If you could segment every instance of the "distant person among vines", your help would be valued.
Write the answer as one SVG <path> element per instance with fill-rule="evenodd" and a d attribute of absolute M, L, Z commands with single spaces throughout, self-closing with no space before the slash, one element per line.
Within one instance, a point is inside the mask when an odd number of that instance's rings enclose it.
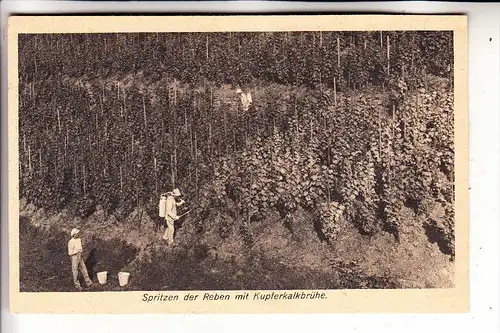
<path fill-rule="evenodd" d="M 180 218 L 177 214 L 177 207 L 182 205 L 186 202 L 181 199 L 177 202 L 176 199 L 181 197 L 181 193 L 179 189 L 175 188 L 172 192 L 168 192 L 165 194 L 166 198 L 165 203 L 165 218 L 166 228 L 165 232 L 163 236 L 163 240 L 167 241 L 167 245 L 173 244 L 174 240 L 175 224 L 174 226 L 175 221 Z"/>
<path fill-rule="evenodd" d="M 79 229 L 75 228 L 71 230 L 71 238 L 68 243 L 68 255 L 70 256 L 72 268 L 73 280 L 75 287 L 79 290 L 83 290 L 78 279 L 78 275 L 79 269 L 83 276 L 84 280 L 88 287 L 94 285 L 89 276 L 85 263 L 82 258 L 83 249 L 82 244 L 81 238 L 79 237 L 80 233 Z"/>
<path fill-rule="evenodd" d="M 246 113 L 249 109 L 252 104 L 252 99 L 251 92 L 249 91 L 243 91 L 242 89 L 238 87 L 236 91 L 240 98 L 241 106 L 242 110 Z"/>
<path fill-rule="evenodd" d="M 252 116 L 250 113 L 254 111 L 250 110 L 251 106 L 252 108 L 252 97 L 251 92 L 247 89 L 241 89 L 239 86 L 236 91 L 236 92 L 239 96 L 240 100 L 239 107 L 240 108 L 242 112 L 242 116 L 240 119 L 241 123 L 239 124 L 244 128 L 246 128 L 247 133 L 252 131 L 251 130 L 251 122 Z"/>

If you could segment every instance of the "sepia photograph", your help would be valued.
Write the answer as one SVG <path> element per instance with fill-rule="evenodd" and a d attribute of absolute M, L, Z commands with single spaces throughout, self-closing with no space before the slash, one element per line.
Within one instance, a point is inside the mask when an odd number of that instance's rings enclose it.
<path fill-rule="evenodd" d="M 18 221 L 18 279 L 19 293 L 87 293 L 140 291 L 143 301 L 166 301 L 176 291 L 223 291 L 216 294 L 200 294 L 204 300 L 225 299 L 224 291 L 274 291 L 250 294 L 254 300 L 320 298 L 323 290 L 452 289 L 456 287 L 456 158 L 455 133 L 456 115 L 455 38 L 453 29 L 438 30 L 339 29 L 256 31 L 61 32 L 17 34 L 17 117 Z"/>

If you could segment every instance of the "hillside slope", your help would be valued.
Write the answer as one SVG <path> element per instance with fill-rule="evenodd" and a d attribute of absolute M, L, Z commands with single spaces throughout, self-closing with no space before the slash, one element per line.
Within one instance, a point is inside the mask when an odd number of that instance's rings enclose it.
<path fill-rule="evenodd" d="M 128 219 L 119 224 L 113 219 L 103 220 L 103 211 L 98 211 L 84 221 L 80 221 L 89 271 L 96 278 L 97 271 L 105 270 L 109 272 L 109 283 L 104 286 L 97 286 L 94 290 L 164 290 L 285 289 L 362 288 L 445 288 L 453 286 L 454 266 L 449 255 L 442 254 L 437 244 L 429 242 L 422 224 L 422 219 L 415 218 L 407 209 L 408 220 L 413 222 L 402 234 L 401 243 L 397 244 L 391 234 L 383 233 L 372 237 L 361 235 L 349 222 L 341 226 L 337 243 L 333 246 L 319 240 L 308 215 L 304 212 L 298 213 L 299 227 L 292 233 L 280 222 L 279 216 L 271 216 L 265 221 L 251 225 L 255 241 L 252 247 L 247 246 L 240 233 L 233 229 L 225 239 L 219 236 L 218 225 L 207 220 L 207 230 L 200 236 L 189 218 L 176 234 L 176 245 L 172 248 L 167 248 L 161 238 L 162 231 L 154 232 L 150 218 L 144 215 L 140 229 L 137 223 L 139 212 L 135 211 Z M 65 250 L 69 231 L 75 224 L 75 220 L 66 210 L 54 215 L 29 205 L 23 205 L 20 235 L 20 262 L 27 265 L 21 265 L 21 291 L 72 291 L 71 268 Z M 117 273 L 122 270 L 131 272 L 130 284 L 123 288 L 118 286 Z"/>

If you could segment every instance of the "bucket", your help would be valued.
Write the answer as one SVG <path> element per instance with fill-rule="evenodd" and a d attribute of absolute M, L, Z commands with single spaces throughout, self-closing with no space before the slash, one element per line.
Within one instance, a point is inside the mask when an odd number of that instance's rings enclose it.
<path fill-rule="evenodd" d="M 129 280 L 130 273 L 126 272 L 119 272 L 118 275 L 119 280 L 119 284 L 120 286 L 124 286 L 128 284 L 128 280 Z"/>
<path fill-rule="evenodd" d="M 100 284 L 105 284 L 107 281 L 107 271 L 102 271 L 104 272 L 98 272 L 97 275 L 98 280 Z"/>

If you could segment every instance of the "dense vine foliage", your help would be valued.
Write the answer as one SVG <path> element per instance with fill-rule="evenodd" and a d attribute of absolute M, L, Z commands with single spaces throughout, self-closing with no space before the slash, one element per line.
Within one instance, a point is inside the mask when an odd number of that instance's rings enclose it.
<path fill-rule="evenodd" d="M 106 213 L 115 215 L 119 222 L 136 207 L 143 207 L 152 216 L 156 216 L 156 201 L 160 192 L 179 186 L 196 204 L 196 216 L 201 226 L 209 216 L 220 222 L 219 212 L 229 213 L 239 225 L 248 242 L 252 242 L 250 222 L 265 218 L 270 211 L 278 212 L 292 232 L 297 209 L 311 211 L 321 237 L 334 242 L 342 219 L 353 222 L 363 234 L 372 235 L 384 229 L 398 237 L 405 223 L 400 213 L 403 206 L 410 206 L 418 214 L 428 214 L 437 204 L 445 211 L 441 218 L 430 218 L 431 227 L 439 230 L 448 249 L 453 253 L 454 235 L 454 201 L 453 96 L 450 82 L 453 63 L 452 34 L 444 32 L 295 32 L 288 33 L 145 34 L 57 35 L 24 35 L 20 37 L 19 133 L 20 153 L 20 194 L 38 206 L 53 209 L 72 207 L 77 215 L 88 216 L 100 205 Z M 268 88 L 260 88 L 260 96 L 247 113 L 237 106 L 237 95 L 224 95 L 224 83 L 245 84 L 264 81 Z M 223 238 L 228 231 L 220 224 Z"/>

